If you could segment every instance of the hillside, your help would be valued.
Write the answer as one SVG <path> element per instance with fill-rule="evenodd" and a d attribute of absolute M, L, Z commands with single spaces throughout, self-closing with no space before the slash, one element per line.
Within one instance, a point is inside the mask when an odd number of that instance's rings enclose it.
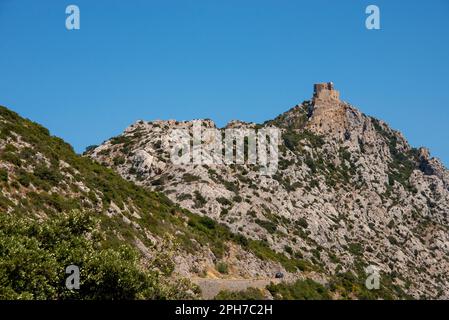
<path fill-rule="evenodd" d="M 262 242 L 248 239 L 211 219 L 193 213 L 178 206 L 161 193 L 150 191 L 125 180 L 112 170 L 74 152 L 71 146 L 59 138 L 50 135 L 47 129 L 18 115 L 4 107 L 0 107 L 0 299 L 163 299 L 200 298 L 198 287 L 190 282 L 192 273 L 220 276 L 220 272 L 234 276 L 234 268 L 243 268 L 250 264 L 253 275 L 271 279 L 281 264 L 294 269 L 298 262 L 272 250 Z M 81 291 L 67 291 L 64 284 L 65 268 L 73 263 L 81 269 Z M 221 259 L 229 259 L 229 249 L 233 252 L 228 273 L 228 265 Z M 195 260 L 209 262 L 202 268 L 197 267 Z M 260 269 L 261 275 L 255 274 Z"/>
<path fill-rule="evenodd" d="M 281 128 L 277 171 L 271 175 L 261 175 L 258 164 L 205 164 L 175 165 L 170 158 L 170 151 L 174 143 L 172 133 L 174 129 L 191 129 L 199 123 L 203 129 L 216 129 L 212 120 L 178 121 L 138 121 L 126 129 L 123 134 L 87 150 L 86 155 L 100 163 L 115 170 L 126 180 L 166 195 L 172 202 L 229 230 L 241 239 L 237 247 L 227 246 L 221 251 L 218 260 L 214 250 L 212 255 L 194 254 L 190 256 L 177 257 L 175 269 L 178 274 L 188 277 L 204 276 L 204 270 L 220 260 L 227 264 L 234 275 L 245 278 L 269 277 L 277 269 L 283 272 L 287 279 L 313 279 L 325 286 L 333 298 L 449 298 L 449 239 L 447 214 L 449 210 L 449 173 L 439 160 L 430 157 L 426 148 L 413 149 L 400 133 L 392 129 L 384 122 L 366 115 L 348 103 L 342 101 L 331 83 L 315 85 L 313 99 L 307 100 L 274 119 L 261 124 L 233 121 L 219 131 L 223 134 L 225 129 L 254 129 Z M 380 270 L 381 286 L 379 290 L 368 290 L 364 287 L 367 266 L 375 266 Z M 261 265 L 260 260 L 273 262 L 279 265 Z M 202 139 L 206 146 L 211 143 L 210 139 Z"/>

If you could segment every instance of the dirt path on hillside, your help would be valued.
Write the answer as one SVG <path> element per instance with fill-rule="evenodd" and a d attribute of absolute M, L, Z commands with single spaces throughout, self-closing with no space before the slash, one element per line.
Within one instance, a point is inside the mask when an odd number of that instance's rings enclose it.
<path fill-rule="evenodd" d="M 224 279 L 202 278 L 196 278 L 191 280 L 200 287 L 202 292 L 202 297 L 205 299 L 213 299 L 219 292 L 223 290 L 234 291 L 241 291 L 251 287 L 263 289 L 272 282 L 274 283 L 278 283 L 281 281 L 278 279 L 256 279 L 258 280 L 250 279 Z"/>

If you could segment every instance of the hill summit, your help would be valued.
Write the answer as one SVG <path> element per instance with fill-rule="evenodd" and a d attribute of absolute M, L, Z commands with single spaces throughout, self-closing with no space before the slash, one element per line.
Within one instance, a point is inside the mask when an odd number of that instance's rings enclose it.
<path fill-rule="evenodd" d="M 122 177 L 139 185 L 162 192 L 179 205 L 227 226 L 232 232 L 262 243 L 272 250 L 289 258 L 302 260 L 300 269 L 283 266 L 279 268 L 289 277 L 310 277 L 310 271 L 323 284 L 333 277 L 355 277 L 360 284 L 367 278 L 366 268 L 378 268 L 385 289 L 394 297 L 416 297 L 449 298 L 448 258 L 449 248 L 448 217 L 449 207 L 449 173 L 439 160 L 430 157 L 427 149 L 411 147 L 401 133 L 392 129 L 383 121 L 367 116 L 350 104 L 341 100 L 332 83 L 315 84 L 312 98 L 301 103 L 275 118 L 262 124 L 234 121 L 219 130 L 223 132 L 229 127 L 256 130 L 276 127 L 282 132 L 279 147 L 279 169 L 272 176 L 260 176 L 257 164 L 175 165 L 170 160 L 170 133 L 176 128 L 191 128 L 199 121 L 204 128 L 217 128 L 212 120 L 179 121 L 138 121 L 126 129 L 122 135 L 112 138 L 88 152 L 87 156 L 117 171 Z M 234 272 L 243 277 L 256 277 L 267 273 L 262 269 L 248 264 L 234 267 Z M 205 259 L 193 259 L 187 268 L 179 271 L 190 276 L 210 263 Z M 224 256 L 232 262 L 232 251 Z M 345 291 L 345 295 L 357 294 Z M 375 289 L 368 294 L 377 294 Z"/>

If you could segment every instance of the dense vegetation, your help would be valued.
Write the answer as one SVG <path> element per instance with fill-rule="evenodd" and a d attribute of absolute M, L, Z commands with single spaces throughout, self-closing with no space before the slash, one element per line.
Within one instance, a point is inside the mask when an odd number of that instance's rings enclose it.
<path fill-rule="evenodd" d="M 110 248 L 106 249 L 101 247 L 101 233 L 95 230 L 96 221 L 91 214 L 75 211 L 41 222 L 25 218 L 18 218 L 8 214 L 0 213 L 0 299 L 152 299 L 185 298 L 182 291 L 167 282 L 155 271 L 144 271 L 139 266 L 139 254 L 128 246 L 123 245 L 115 249 Z M 80 269 L 80 290 L 70 290 L 66 288 L 65 281 L 68 276 L 65 272 L 65 268 L 70 265 L 77 265 Z"/>
<path fill-rule="evenodd" d="M 225 290 L 219 292 L 219 293 L 215 298 L 215 300 L 263 300 L 265 299 L 265 295 L 263 294 L 262 290 L 255 288 L 248 288 L 247 290 L 241 291 L 233 292 Z"/>
<path fill-rule="evenodd" d="M 295 283 L 291 284 L 282 283 L 278 284 L 272 284 L 267 287 L 268 291 L 272 294 L 275 299 L 292 300 L 326 300 L 330 299 L 330 295 L 328 289 L 322 285 L 310 279 L 304 280 L 297 280 Z"/>

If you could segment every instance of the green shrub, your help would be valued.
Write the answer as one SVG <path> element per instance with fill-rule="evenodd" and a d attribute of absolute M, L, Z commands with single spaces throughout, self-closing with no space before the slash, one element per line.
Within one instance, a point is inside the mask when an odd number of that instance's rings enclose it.
<path fill-rule="evenodd" d="M 195 208 L 200 208 L 204 206 L 207 202 L 206 198 L 204 198 L 198 190 L 195 190 L 194 194 L 195 196 L 194 203 L 195 201 Z"/>
<path fill-rule="evenodd" d="M 290 246 L 286 245 L 284 247 L 285 252 L 286 252 L 291 255 L 293 254 L 293 250 Z"/>
<path fill-rule="evenodd" d="M 5 211 L 10 207 L 14 205 L 14 203 L 12 202 L 7 198 L 0 192 L 0 210 Z M 0 214 L 3 214 L 3 212 L 0 212 Z"/>
<path fill-rule="evenodd" d="M 7 170 L 0 168 L 0 181 L 3 182 L 8 182 L 8 174 Z"/>
<path fill-rule="evenodd" d="M 184 173 L 183 176 L 183 180 L 186 182 L 194 182 L 200 180 L 200 177 L 189 173 Z"/>
<path fill-rule="evenodd" d="M 388 236 L 388 238 L 389 242 L 393 245 L 397 245 L 398 243 L 398 242 L 395 237 L 391 236 Z"/>
<path fill-rule="evenodd" d="M 28 219 L 21 219 L 5 214 L 0 215 L 0 278 L 2 282 L 0 289 L 0 299 L 106 299 L 110 300 L 123 299 L 159 299 L 175 297 L 175 288 L 171 289 L 155 272 L 142 271 L 138 265 L 139 259 L 137 252 L 126 246 L 121 246 L 115 249 L 103 249 L 98 246 L 99 234 L 94 231 L 95 221 L 89 213 L 73 212 L 42 222 L 35 222 Z M 80 290 L 68 290 L 64 285 L 66 276 L 65 268 L 70 265 L 77 265 L 80 269 Z"/>
<path fill-rule="evenodd" d="M 226 198 L 222 197 L 220 197 L 215 200 L 221 204 L 221 205 L 230 206 L 232 205 L 232 202 Z"/>
<path fill-rule="evenodd" d="M 322 137 L 313 133 L 313 132 L 306 130 L 299 131 L 297 130 L 288 129 L 282 136 L 285 146 L 292 151 L 300 151 L 299 144 L 301 140 L 305 140 L 309 142 L 312 147 L 317 149 L 322 147 L 324 145 L 324 141 Z"/>
<path fill-rule="evenodd" d="M 185 193 L 181 194 L 180 193 L 177 197 L 177 200 L 179 201 L 188 200 L 186 199 L 190 199 L 193 197 L 189 194 Z"/>
<path fill-rule="evenodd" d="M 213 229 L 217 228 L 217 222 L 214 220 L 206 216 L 204 216 L 199 218 L 199 223 L 204 226 L 208 229 L 212 230 Z"/>
<path fill-rule="evenodd" d="M 131 141 L 130 137 L 121 135 L 120 136 L 114 137 L 111 139 L 111 143 L 112 145 L 121 144 L 125 144 L 125 145 L 130 143 Z"/>
<path fill-rule="evenodd" d="M 19 171 L 17 176 L 17 180 L 22 186 L 27 187 L 29 186 L 31 182 L 31 178 L 29 174 L 25 171 Z"/>
<path fill-rule="evenodd" d="M 239 192 L 239 188 L 238 185 L 233 182 L 226 180 L 224 180 L 223 183 L 226 189 L 235 193 L 237 193 Z"/>
<path fill-rule="evenodd" d="M 0 159 L 11 163 L 18 167 L 20 167 L 22 162 L 21 161 L 20 159 L 15 153 L 11 152 L 6 152 L 2 151 L 2 153 L 0 157 Z"/>
<path fill-rule="evenodd" d="M 233 197 L 233 201 L 238 202 L 238 203 L 242 202 L 243 199 L 242 198 L 240 195 L 236 195 Z"/>
<path fill-rule="evenodd" d="M 114 157 L 113 162 L 115 166 L 118 166 L 123 164 L 127 161 L 126 160 L 123 156 L 116 156 L 118 157 Z"/>
<path fill-rule="evenodd" d="M 363 246 L 359 243 L 349 243 L 348 245 L 348 249 L 351 254 L 358 256 L 362 254 L 363 252 Z"/>
<path fill-rule="evenodd" d="M 98 147 L 98 145 L 90 145 L 86 147 L 84 153 L 82 154 L 87 154 L 92 151 Z"/>
<path fill-rule="evenodd" d="M 310 279 L 304 280 L 297 280 L 295 283 L 291 284 L 282 283 L 278 284 L 270 284 L 267 288 L 275 299 L 292 300 L 327 300 L 331 299 L 328 289 L 322 285 Z"/>
<path fill-rule="evenodd" d="M 243 291 L 239 291 L 235 292 L 224 290 L 219 292 L 217 296 L 215 296 L 214 300 L 264 300 L 265 298 L 264 294 L 263 293 L 260 289 L 251 287 Z"/>
<path fill-rule="evenodd" d="M 260 226 L 264 228 L 271 234 L 272 234 L 276 231 L 277 227 L 276 226 L 273 222 L 266 220 L 256 219 L 255 222 L 260 225 Z"/>
<path fill-rule="evenodd" d="M 228 264 L 224 262 L 221 262 L 217 263 L 216 267 L 217 271 L 221 273 L 222 274 L 228 274 L 229 271 Z"/>
<path fill-rule="evenodd" d="M 298 259 L 289 259 L 283 254 L 276 252 L 269 247 L 266 241 L 254 240 L 246 240 L 249 242 L 246 246 L 249 250 L 253 252 L 257 257 L 263 260 L 269 260 L 279 262 L 287 271 L 291 272 L 295 272 L 299 270 L 304 271 L 309 271 L 313 269 L 310 263 L 304 260 Z"/>
<path fill-rule="evenodd" d="M 54 186 L 58 184 L 62 179 L 62 176 L 59 171 L 59 168 L 52 167 L 50 168 L 44 165 L 38 165 L 34 170 L 33 174 L 38 178 L 49 183 Z"/>
<path fill-rule="evenodd" d="M 297 225 L 301 226 L 302 228 L 306 228 L 308 227 L 308 223 L 306 219 L 302 217 L 297 220 Z"/>

